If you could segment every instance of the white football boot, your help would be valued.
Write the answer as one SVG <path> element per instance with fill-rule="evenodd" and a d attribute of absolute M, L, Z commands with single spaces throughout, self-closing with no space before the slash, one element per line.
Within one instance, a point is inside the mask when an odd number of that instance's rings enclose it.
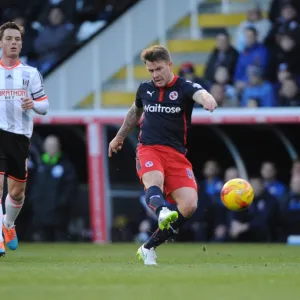
<path fill-rule="evenodd" d="M 158 218 L 158 225 L 161 230 L 169 229 L 170 228 L 170 224 L 174 222 L 178 219 L 178 213 L 179 212 L 170 210 L 166 207 L 163 207 L 160 212 Z"/>
<path fill-rule="evenodd" d="M 137 253 L 137 255 L 139 259 L 143 259 L 145 265 L 157 265 L 156 260 L 157 257 L 155 252 L 154 248 L 149 249 L 151 250 L 145 248 L 143 244 L 138 250 Z"/>

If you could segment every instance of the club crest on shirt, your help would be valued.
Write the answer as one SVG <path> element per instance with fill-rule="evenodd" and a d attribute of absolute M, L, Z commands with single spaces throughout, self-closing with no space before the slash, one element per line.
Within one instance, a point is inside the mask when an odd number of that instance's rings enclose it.
<path fill-rule="evenodd" d="M 186 168 L 187 174 L 190 179 L 194 179 L 194 175 L 192 170 L 188 168 Z"/>
<path fill-rule="evenodd" d="M 147 166 L 148 168 L 153 166 L 153 162 L 151 161 L 147 161 L 145 164 L 146 168 Z"/>
<path fill-rule="evenodd" d="M 27 89 L 29 85 L 29 80 L 25 79 L 23 79 L 23 89 Z"/>
<path fill-rule="evenodd" d="M 178 92 L 176 91 L 172 91 L 169 95 L 170 100 L 176 100 L 178 97 Z"/>

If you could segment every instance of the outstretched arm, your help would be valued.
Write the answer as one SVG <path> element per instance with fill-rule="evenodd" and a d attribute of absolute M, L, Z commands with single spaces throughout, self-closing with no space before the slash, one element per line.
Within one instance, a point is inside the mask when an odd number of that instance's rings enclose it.
<path fill-rule="evenodd" d="M 200 90 L 196 92 L 195 92 L 193 96 L 193 100 L 204 107 L 204 109 L 208 110 L 211 112 L 213 112 L 217 107 L 218 106 L 216 101 L 212 95 L 205 90 Z"/>
<path fill-rule="evenodd" d="M 133 128 L 137 125 L 143 113 L 143 108 L 136 107 L 135 103 L 134 103 L 129 110 L 120 129 L 119 130 L 115 138 L 110 142 L 108 150 L 108 156 L 111 157 L 112 153 L 116 153 L 121 150 L 123 143 L 125 139 Z"/>

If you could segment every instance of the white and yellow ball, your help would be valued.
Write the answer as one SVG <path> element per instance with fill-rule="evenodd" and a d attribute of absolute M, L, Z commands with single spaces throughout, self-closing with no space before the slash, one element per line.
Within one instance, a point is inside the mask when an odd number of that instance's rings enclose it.
<path fill-rule="evenodd" d="M 221 199 L 223 203 L 229 210 L 234 211 L 240 211 L 244 210 L 250 206 L 253 201 L 254 197 L 254 191 L 252 187 L 249 182 L 243 179 L 239 178 L 235 178 L 225 183 L 221 191 Z"/>

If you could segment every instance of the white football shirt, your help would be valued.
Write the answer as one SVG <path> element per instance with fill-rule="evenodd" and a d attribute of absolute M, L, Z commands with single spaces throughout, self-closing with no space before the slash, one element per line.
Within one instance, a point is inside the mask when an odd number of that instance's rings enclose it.
<path fill-rule="evenodd" d="M 0 129 L 17 134 L 21 134 L 26 136 L 29 138 L 32 136 L 33 124 L 32 110 L 25 111 L 21 108 L 22 98 L 29 97 L 36 101 L 40 101 L 47 100 L 47 97 L 44 91 L 43 82 L 43 78 L 37 69 L 30 66 L 26 65 L 19 61 L 13 67 L 5 67 L 0 60 Z"/>

